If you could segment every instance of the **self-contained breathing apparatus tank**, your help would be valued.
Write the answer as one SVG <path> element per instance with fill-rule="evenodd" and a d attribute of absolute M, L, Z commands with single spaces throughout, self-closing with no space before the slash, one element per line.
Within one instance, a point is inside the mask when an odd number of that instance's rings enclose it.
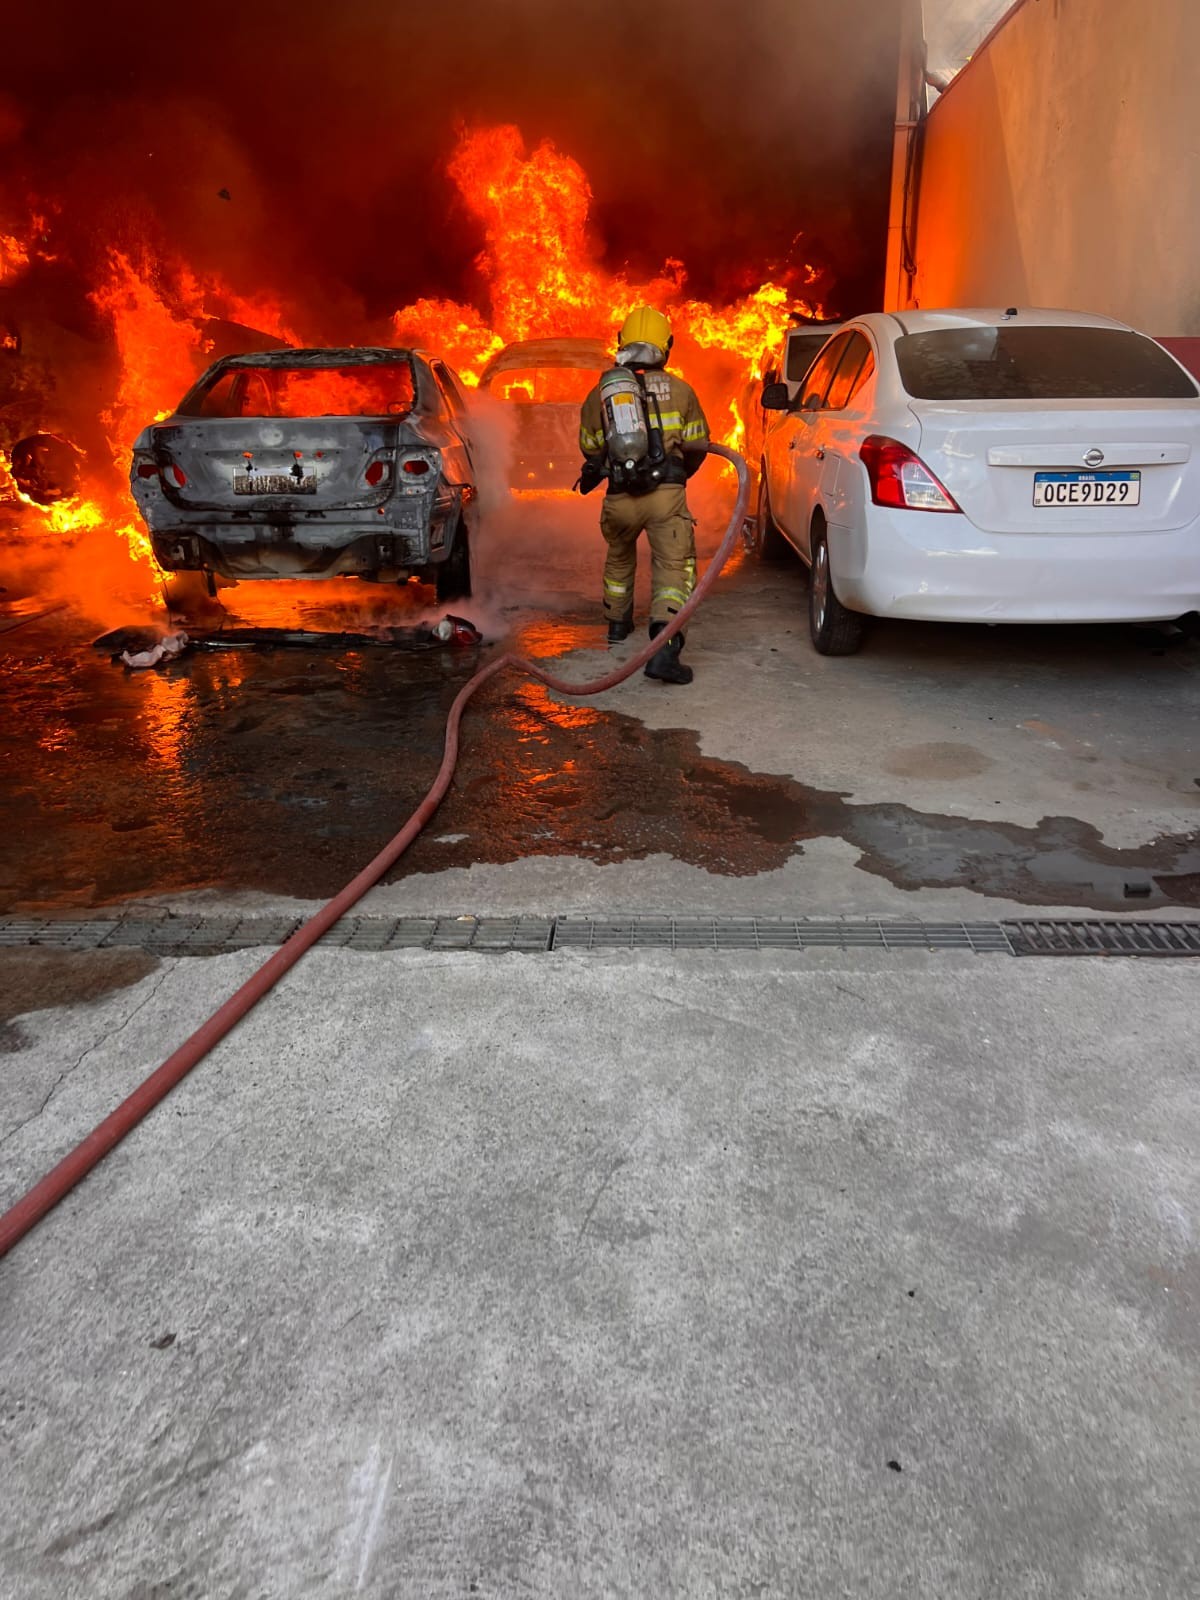
<path fill-rule="evenodd" d="M 610 486 L 617 493 L 646 494 L 663 483 L 667 460 L 664 449 L 661 414 L 656 395 L 648 394 L 642 374 L 619 365 L 602 374 L 599 390 Z"/>

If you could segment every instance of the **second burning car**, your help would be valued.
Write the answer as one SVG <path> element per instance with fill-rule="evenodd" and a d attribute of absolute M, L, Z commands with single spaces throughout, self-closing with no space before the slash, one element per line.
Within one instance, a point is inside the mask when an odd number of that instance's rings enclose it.
<path fill-rule="evenodd" d="M 455 374 L 439 359 L 421 351 L 383 348 L 275 351 L 231 356 L 212 365 L 170 416 L 147 427 L 134 445 L 131 485 L 159 563 L 167 572 L 202 572 L 211 580 L 356 576 L 377 581 L 404 581 L 413 576 L 434 583 L 442 601 L 470 594 L 470 541 L 477 492 L 474 455 L 464 391 Z"/>
<path fill-rule="evenodd" d="M 480 390 L 509 406 L 515 425 L 509 486 L 519 490 L 569 489 L 579 472 L 579 407 L 605 368 L 611 365 L 611 351 L 602 341 L 575 337 L 521 341 L 505 347 L 489 360 L 480 377 Z"/>

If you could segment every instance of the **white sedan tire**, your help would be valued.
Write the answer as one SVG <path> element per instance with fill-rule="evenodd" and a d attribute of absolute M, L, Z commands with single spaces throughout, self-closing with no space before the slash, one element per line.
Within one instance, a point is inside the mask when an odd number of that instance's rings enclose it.
<path fill-rule="evenodd" d="M 813 647 L 822 655 L 849 655 L 857 652 L 863 642 L 865 623 L 863 616 L 844 607 L 836 596 L 830 569 L 827 530 L 823 519 L 819 517 L 812 526 L 809 583 L 809 626 Z"/>
<path fill-rule="evenodd" d="M 775 521 L 771 512 L 765 467 L 760 469 L 756 510 L 749 526 L 748 547 L 757 560 L 765 564 L 781 560 L 791 552 L 791 548 Z"/>

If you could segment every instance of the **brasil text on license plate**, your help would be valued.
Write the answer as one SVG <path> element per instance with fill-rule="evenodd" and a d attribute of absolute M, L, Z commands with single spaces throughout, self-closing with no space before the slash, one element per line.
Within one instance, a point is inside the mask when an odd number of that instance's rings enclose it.
<path fill-rule="evenodd" d="M 1033 503 L 1035 507 L 1118 506 L 1137 506 L 1140 502 L 1141 473 L 1129 472 L 1037 472 L 1034 477 Z"/>

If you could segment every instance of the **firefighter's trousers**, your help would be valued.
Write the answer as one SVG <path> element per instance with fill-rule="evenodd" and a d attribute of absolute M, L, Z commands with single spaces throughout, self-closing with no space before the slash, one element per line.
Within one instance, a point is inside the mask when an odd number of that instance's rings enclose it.
<path fill-rule="evenodd" d="M 600 524 L 608 549 L 603 582 L 605 615 L 610 619 L 624 618 L 632 613 L 637 559 L 637 541 L 642 531 L 646 531 L 651 553 L 652 579 L 651 621 L 667 621 L 682 608 L 696 584 L 694 521 L 688 509 L 684 487 L 666 484 L 642 496 L 608 495 L 603 502 Z"/>

